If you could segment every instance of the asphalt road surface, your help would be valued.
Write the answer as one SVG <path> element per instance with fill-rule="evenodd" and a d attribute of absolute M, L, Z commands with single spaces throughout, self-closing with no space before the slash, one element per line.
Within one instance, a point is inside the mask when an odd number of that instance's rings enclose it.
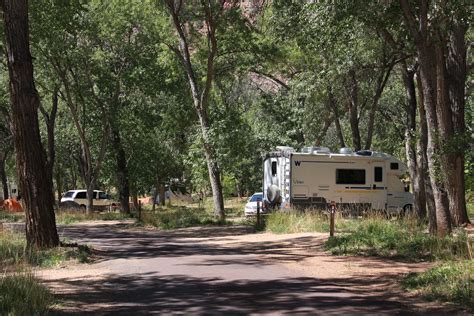
<path fill-rule="evenodd" d="M 326 236 L 322 234 L 303 234 L 287 235 L 253 234 L 245 227 L 213 227 L 193 228 L 164 231 L 129 228 L 126 223 L 103 222 L 67 226 L 60 228 L 61 237 L 94 247 L 95 262 L 91 264 L 80 264 L 65 268 L 38 272 L 45 284 L 51 287 L 59 301 L 55 314 L 122 315 L 161 314 L 206 315 L 290 314 L 305 315 L 339 315 L 344 314 L 371 315 L 441 314 L 454 313 L 445 307 L 422 304 L 415 298 L 402 294 L 395 280 L 400 277 L 400 270 L 391 271 L 392 264 L 382 265 L 381 273 L 369 273 L 379 268 L 373 261 L 362 259 L 356 262 L 345 258 L 334 258 L 323 251 L 322 244 Z M 348 269 L 357 270 L 359 274 L 347 273 Z"/>

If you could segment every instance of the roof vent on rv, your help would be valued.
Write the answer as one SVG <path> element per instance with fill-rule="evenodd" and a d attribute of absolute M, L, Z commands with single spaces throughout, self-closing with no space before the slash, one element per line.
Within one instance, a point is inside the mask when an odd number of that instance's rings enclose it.
<path fill-rule="evenodd" d="M 346 147 L 342 147 L 344 148 L 340 148 L 339 153 L 342 154 L 352 154 L 353 152 L 352 148 Z"/>
<path fill-rule="evenodd" d="M 330 149 L 326 147 L 303 147 L 301 150 L 302 153 L 330 153 Z"/>
<path fill-rule="evenodd" d="M 357 151 L 356 154 L 362 156 L 372 156 L 372 151 L 368 150 L 359 150 L 361 151 Z"/>

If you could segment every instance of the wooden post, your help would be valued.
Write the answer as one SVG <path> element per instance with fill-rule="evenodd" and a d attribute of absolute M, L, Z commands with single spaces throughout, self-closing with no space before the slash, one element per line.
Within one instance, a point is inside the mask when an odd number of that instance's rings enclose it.
<path fill-rule="evenodd" d="M 336 205 L 335 201 L 331 201 L 330 208 L 330 237 L 333 237 L 334 235 L 335 223 L 335 219 Z"/>
<path fill-rule="evenodd" d="M 261 224 L 260 217 L 260 201 L 257 201 L 257 226 L 258 230 L 260 227 L 260 222 Z"/>

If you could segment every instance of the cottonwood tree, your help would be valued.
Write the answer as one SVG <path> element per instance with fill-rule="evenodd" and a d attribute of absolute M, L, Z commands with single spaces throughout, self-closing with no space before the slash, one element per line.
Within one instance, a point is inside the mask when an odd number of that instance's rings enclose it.
<path fill-rule="evenodd" d="M 404 0 L 399 1 L 405 24 L 416 48 L 420 66 L 420 78 L 427 117 L 428 137 L 427 155 L 431 181 L 434 194 L 437 213 L 437 229 L 439 235 L 445 235 L 451 231 L 451 221 L 456 225 L 461 225 L 469 222 L 466 206 L 464 183 L 464 149 L 466 136 L 465 131 L 465 82 L 467 77 L 465 36 L 468 28 L 470 16 L 465 12 L 469 12 L 469 4 L 464 1 L 453 1 L 434 4 L 426 0 L 421 0 L 414 5 Z"/>
<path fill-rule="evenodd" d="M 170 49 L 174 52 L 179 60 L 182 64 L 188 80 L 194 107 L 198 116 L 202 135 L 204 154 L 205 154 L 213 196 L 215 214 L 221 219 L 225 218 L 220 170 L 216 158 L 215 150 L 210 133 L 211 123 L 209 119 L 208 106 L 214 78 L 214 71 L 215 61 L 218 50 L 218 43 L 216 35 L 216 31 L 219 17 L 223 12 L 225 1 L 203 0 L 190 3 L 180 0 L 163 0 L 168 10 L 174 28 L 178 39 L 178 45 L 169 44 Z M 193 55 L 200 55 L 205 54 L 206 60 L 202 77 L 199 71 L 199 66 L 197 61 L 193 60 Z M 193 44 L 191 40 L 193 36 L 202 37 L 206 38 L 206 44 L 204 48 L 196 42 Z M 192 21 L 189 17 L 194 15 L 198 20 Z M 193 10 L 198 14 L 192 14 Z"/>
<path fill-rule="evenodd" d="M 46 248 L 58 246 L 59 240 L 57 232 L 53 207 L 54 203 L 52 191 L 52 182 L 46 171 L 47 163 L 39 132 L 38 111 L 40 100 L 34 83 L 33 68 L 29 45 L 28 8 L 28 2 L 24 0 L 3 0 L 2 5 L 4 17 L 4 24 L 6 43 L 7 61 L 10 79 L 11 113 L 16 159 L 16 165 L 19 178 L 19 184 L 25 207 L 27 244 L 31 247 Z"/>

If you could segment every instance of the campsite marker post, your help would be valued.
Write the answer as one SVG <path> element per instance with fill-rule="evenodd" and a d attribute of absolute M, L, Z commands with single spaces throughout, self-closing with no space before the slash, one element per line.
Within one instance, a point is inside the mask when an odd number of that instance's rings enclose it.
<path fill-rule="evenodd" d="M 336 204 L 335 201 L 331 201 L 330 206 L 330 237 L 332 237 L 334 236 L 335 220 Z"/>

